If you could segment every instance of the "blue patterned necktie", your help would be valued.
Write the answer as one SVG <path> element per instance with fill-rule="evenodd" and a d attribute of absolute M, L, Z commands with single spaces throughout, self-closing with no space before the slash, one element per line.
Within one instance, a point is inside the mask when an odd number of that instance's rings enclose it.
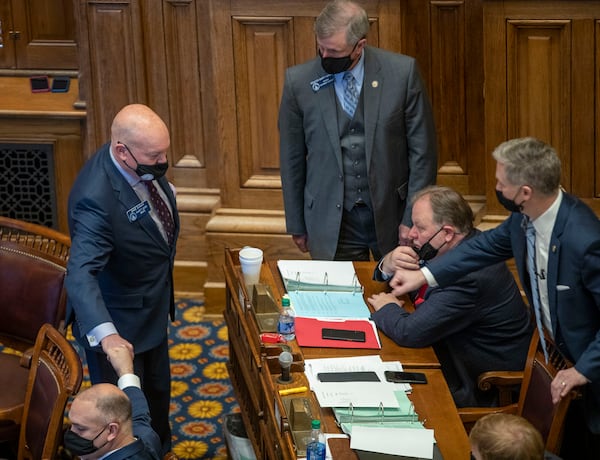
<path fill-rule="evenodd" d="M 344 73 L 343 79 L 344 83 L 344 110 L 352 119 L 358 104 L 358 92 L 356 86 L 356 80 L 350 71 Z"/>
<path fill-rule="evenodd" d="M 174 220 L 165 202 L 160 195 L 153 181 L 142 181 L 150 193 L 150 197 L 153 211 L 156 213 L 160 221 L 167 236 L 167 241 L 169 245 L 172 245 L 174 240 Z"/>
<path fill-rule="evenodd" d="M 535 248 L 535 240 L 536 236 L 535 229 L 531 221 L 528 221 L 526 229 L 527 249 L 527 266 L 531 284 L 532 298 L 538 332 L 540 337 L 540 341 L 543 349 L 546 362 L 548 362 L 548 356 L 542 322 L 542 318 L 541 303 L 537 278 L 536 273 Z"/>

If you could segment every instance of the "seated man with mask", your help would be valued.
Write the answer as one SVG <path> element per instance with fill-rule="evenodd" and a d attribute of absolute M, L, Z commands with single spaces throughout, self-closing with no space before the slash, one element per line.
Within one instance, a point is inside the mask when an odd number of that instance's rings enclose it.
<path fill-rule="evenodd" d="M 82 460 L 160 460 L 161 442 L 158 435 L 151 427 L 148 404 L 140 386 L 140 380 L 133 372 L 133 358 L 129 350 L 124 345 L 108 348 L 107 357 L 119 377 L 118 386 L 108 383 L 98 383 L 79 393 L 73 401 L 69 413 L 71 428 L 64 433 L 64 448 Z"/>
<path fill-rule="evenodd" d="M 422 288 L 413 299 L 415 310 L 412 314 L 403 308 L 403 302 L 390 293 L 375 294 L 367 299 L 375 311 L 372 315 L 377 327 L 402 347 L 434 347 L 457 407 L 496 405 L 496 393 L 484 392 L 477 389 L 477 378 L 481 373 L 493 370 L 523 370 L 532 332 L 529 314 L 512 275 L 504 262 L 469 274 L 457 280 L 453 285 L 443 288 Z M 473 214 L 469 205 L 460 194 L 446 187 L 426 187 L 414 196 L 412 211 L 413 225 L 409 234 L 414 246 L 400 246 L 384 256 L 375 271 L 374 278 L 381 281 L 391 278 L 397 268 L 417 270 L 429 260 L 453 249 L 463 241 L 480 232 L 473 227 Z"/>

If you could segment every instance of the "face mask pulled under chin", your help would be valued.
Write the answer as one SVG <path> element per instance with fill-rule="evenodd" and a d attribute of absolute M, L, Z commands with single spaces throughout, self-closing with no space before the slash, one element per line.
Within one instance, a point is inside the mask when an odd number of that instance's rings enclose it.
<path fill-rule="evenodd" d="M 523 209 L 522 203 L 518 205 L 513 199 L 511 200 L 507 198 L 503 195 L 501 191 L 496 190 L 497 199 L 502 206 L 510 212 L 515 212 L 520 213 Z M 519 195 L 520 187 L 515 197 Z"/>
<path fill-rule="evenodd" d="M 442 227 L 430 237 L 429 240 L 420 247 L 412 246 L 412 248 L 417 254 L 420 263 L 433 259 L 438 253 L 439 249 L 446 244 L 446 241 L 437 249 L 432 246 L 430 242 L 443 228 Z"/>
<path fill-rule="evenodd" d="M 65 432 L 63 440 L 65 448 L 74 455 L 80 456 L 92 454 L 102 448 L 106 443 L 101 446 L 95 446 L 94 442 L 104 431 L 108 425 L 107 425 L 92 439 L 86 439 L 69 429 Z"/>

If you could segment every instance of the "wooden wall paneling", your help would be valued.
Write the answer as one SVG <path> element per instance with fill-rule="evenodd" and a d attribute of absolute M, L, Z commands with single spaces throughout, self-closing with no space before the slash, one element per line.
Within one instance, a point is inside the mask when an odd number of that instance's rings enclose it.
<path fill-rule="evenodd" d="M 600 148 L 596 144 L 600 132 L 595 133 L 600 119 L 596 114 L 594 104 L 590 103 L 590 94 L 594 94 L 598 97 L 600 87 L 594 80 L 599 74 L 600 62 L 595 55 L 599 43 L 596 29 L 598 22 L 591 18 L 577 18 L 572 20 L 572 44 L 570 52 L 573 68 L 571 74 L 571 116 L 570 181 L 570 191 L 577 196 L 591 198 L 596 198 L 600 196 L 597 192 L 600 185 L 600 174 L 590 165 L 597 164 L 595 152 L 600 152 Z M 600 18 L 600 8 L 597 13 Z"/>
<path fill-rule="evenodd" d="M 62 70 L 78 68 L 77 51 L 77 44 L 75 38 L 75 23 L 72 0 L 19 0 L 12 2 L 13 8 L 13 27 L 20 32 L 20 38 L 15 41 L 16 53 L 16 66 L 21 69 L 58 69 Z"/>
<path fill-rule="evenodd" d="M 200 49 L 207 46 L 207 41 L 199 37 L 198 17 L 195 10 L 195 3 L 191 1 L 174 1 L 166 0 L 164 4 L 163 16 L 157 18 L 164 20 L 165 28 L 164 53 L 160 53 L 165 57 L 166 80 L 160 93 L 164 95 L 164 105 L 168 108 L 169 114 L 172 148 L 171 149 L 172 178 L 179 187 L 206 187 L 206 155 L 205 134 L 206 130 L 204 116 L 205 104 L 201 90 L 205 76 L 210 73 L 210 63 L 206 61 L 206 56 L 201 56 Z"/>
<path fill-rule="evenodd" d="M 41 115 L 33 115 L 25 117 L 13 115 L 0 116 L 0 141 L 10 143 L 40 143 L 53 144 L 53 160 L 55 167 L 55 175 L 54 180 L 56 191 L 56 202 L 58 227 L 59 231 L 68 233 L 67 210 L 67 203 L 69 191 L 82 164 L 81 152 L 82 148 L 81 136 L 82 120 L 77 116 L 71 117 L 52 117 Z"/>
<path fill-rule="evenodd" d="M 232 20 L 233 26 L 234 54 L 237 108 L 238 141 L 240 204 L 241 208 L 258 208 L 281 209 L 282 205 L 280 192 L 281 184 L 279 172 L 279 141 L 277 121 L 285 70 L 293 53 L 293 36 L 292 17 L 240 17 L 234 16 Z M 269 194 L 260 193 L 265 189 L 271 189 L 277 192 Z"/>
<path fill-rule="evenodd" d="M 83 32 L 88 35 L 88 46 L 87 53 L 89 57 L 86 99 L 88 114 L 93 113 L 93 119 L 88 120 L 89 145 L 91 149 L 88 156 L 109 139 L 110 127 L 113 117 L 123 106 L 134 102 L 147 103 L 147 99 L 144 50 L 138 2 L 121 1 L 117 2 L 82 0 L 88 28 Z"/>
<path fill-rule="evenodd" d="M 15 41 L 10 36 L 13 30 L 13 26 L 11 2 L 10 0 L 0 0 L 0 68 L 6 69 L 7 68 L 16 68 L 15 53 Z"/>
<path fill-rule="evenodd" d="M 598 65 L 594 57 L 594 38 L 600 11 L 600 2 L 563 1 L 525 2 L 514 1 L 490 2 L 484 4 L 486 94 L 485 108 L 486 142 L 490 152 L 501 142 L 509 138 L 531 135 L 539 137 L 553 145 L 561 158 L 563 168 L 561 181 L 566 190 L 577 195 L 589 203 L 596 212 L 600 211 L 600 202 L 594 199 L 598 185 L 599 173 L 590 171 L 589 165 L 595 162 L 598 152 L 597 114 L 589 103 L 591 95 L 598 97 L 598 87 L 595 82 Z M 487 198 L 493 210 L 504 213 L 494 197 L 494 190 L 490 187 Z M 495 162 L 489 157 L 487 175 L 491 185 L 494 176 Z"/>
<path fill-rule="evenodd" d="M 432 39 L 431 45 L 432 91 L 431 95 L 438 137 L 438 183 L 451 186 L 463 194 L 468 194 L 468 161 L 466 147 L 466 126 L 465 77 L 465 6 L 463 1 L 432 1 L 431 6 Z"/>

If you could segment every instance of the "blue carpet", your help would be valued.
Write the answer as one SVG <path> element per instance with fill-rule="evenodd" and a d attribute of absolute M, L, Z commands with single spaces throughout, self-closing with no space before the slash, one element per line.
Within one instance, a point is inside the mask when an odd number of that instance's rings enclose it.
<path fill-rule="evenodd" d="M 215 315 L 213 320 L 205 317 L 203 302 L 179 297 L 176 301 L 176 321 L 170 325 L 169 342 L 172 378 L 170 418 L 173 436 L 172 450 L 181 459 L 228 459 L 223 430 L 223 422 L 226 415 L 240 411 L 229 378 L 226 366 L 229 353 L 227 327 L 222 317 Z M 84 356 L 80 347 L 76 344 L 69 327 L 67 336 L 79 351 L 84 365 L 84 378 L 81 389 L 89 387 L 90 383 Z M 0 345 L 0 352 L 4 348 Z"/>

